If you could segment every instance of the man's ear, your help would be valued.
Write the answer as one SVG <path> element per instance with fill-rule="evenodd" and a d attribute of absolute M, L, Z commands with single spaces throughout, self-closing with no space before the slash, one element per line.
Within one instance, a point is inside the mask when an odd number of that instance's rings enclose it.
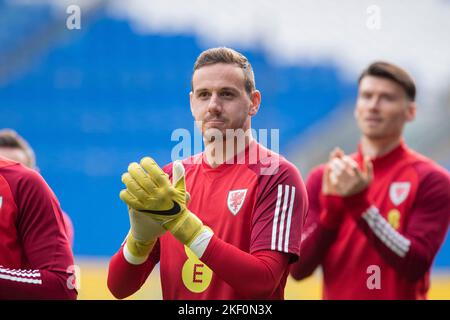
<path fill-rule="evenodd" d="M 254 90 L 251 94 L 251 105 L 249 111 L 249 115 L 252 116 L 256 115 L 259 109 L 261 101 L 261 94 L 259 90 Z"/>
<path fill-rule="evenodd" d="M 414 101 L 410 101 L 408 105 L 406 111 L 406 120 L 407 122 L 411 122 L 415 120 L 416 114 L 416 104 Z"/>

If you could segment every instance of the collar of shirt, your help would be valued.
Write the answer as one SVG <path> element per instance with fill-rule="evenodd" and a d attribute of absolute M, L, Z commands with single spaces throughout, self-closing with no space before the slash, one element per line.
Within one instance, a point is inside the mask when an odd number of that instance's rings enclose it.
<path fill-rule="evenodd" d="M 393 164 L 397 161 L 403 158 L 403 157 L 407 152 L 408 148 L 403 139 L 402 138 L 399 145 L 392 150 L 386 154 L 372 159 L 372 165 L 373 163 L 374 170 L 378 171 L 387 168 Z M 358 146 L 358 150 L 356 159 L 359 164 L 363 163 L 364 156 L 362 152 L 362 147 L 360 143 Z"/>
<path fill-rule="evenodd" d="M 218 166 L 214 168 L 207 162 L 206 155 L 204 151 L 202 154 L 202 164 L 201 162 L 203 172 L 212 178 L 216 178 L 221 176 L 227 172 L 230 169 L 236 165 L 246 165 L 251 164 L 250 161 L 258 161 L 259 157 L 258 153 L 257 142 L 253 139 L 246 148 L 242 151 Z M 253 152 L 252 156 L 249 155 Z"/>

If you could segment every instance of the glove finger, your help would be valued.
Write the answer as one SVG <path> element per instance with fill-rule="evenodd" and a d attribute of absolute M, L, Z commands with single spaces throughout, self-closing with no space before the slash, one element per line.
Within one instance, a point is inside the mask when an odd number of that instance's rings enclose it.
<path fill-rule="evenodd" d="M 127 189 L 123 189 L 120 193 L 120 197 L 122 201 L 123 201 L 128 205 L 130 210 L 134 210 L 138 212 L 148 210 L 148 208 L 157 207 L 159 203 L 159 199 L 151 197 L 150 197 L 146 199 L 146 203 L 145 205 L 132 193 Z"/>
<path fill-rule="evenodd" d="M 140 186 L 149 193 L 152 193 L 156 186 L 155 184 L 150 177 L 144 170 L 140 165 L 135 162 L 132 162 L 128 167 L 128 171 L 129 173 Z"/>
<path fill-rule="evenodd" d="M 124 189 L 120 191 L 120 199 L 124 202 L 131 208 L 133 208 L 137 210 L 142 210 L 144 209 L 143 206 L 135 196 L 131 194 L 128 190 Z"/>
<path fill-rule="evenodd" d="M 185 184 L 185 169 L 181 161 L 178 160 L 173 163 L 172 172 L 172 185 L 174 189 L 174 193 L 173 194 L 174 200 L 179 202 L 180 204 L 184 204 L 188 203 L 190 199 L 190 195 L 187 195 L 187 192 Z"/>
<path fill-rule="evenodd" d="M 185 182 L 185 169 L 181 161 L 178 160 L 173 163 L 172 172 L 172 184 L 175 188 L 179 189 L 180 188 L 184 188 Z"/>
<path fill-rule="evenodd" d="M 122 181 L 125 185 L 128 191 L 132 194 L 139 200 L 143 202 L 147 199 L 149 195 L 136 181 L 131 175 L 131 174 L 127 172 L 122 175 Z"/>
<path fill-rule="evenodd" d="M 170 182 L 166 174 L 151 157 L 144 157 L 141 161 L 140 163 L 156 185 L 158 187 L 166 187 L 170 186 Z"/>

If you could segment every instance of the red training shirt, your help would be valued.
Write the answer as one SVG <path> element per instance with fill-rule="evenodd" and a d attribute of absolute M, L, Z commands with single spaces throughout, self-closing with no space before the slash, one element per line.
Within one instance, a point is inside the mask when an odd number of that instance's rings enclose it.
<path fill-rule="evenodd" d="M 66 234 L 64 220 L 61 209 L 56 197 L 40 175 L 36 171 L 26 168 L 18 163 L 0 157 L 0 299 L 76 299 L 77 295 L 75 288 L 74 276 L 72 275 L 73 263 L 73 258 L 68 239 Z"/>

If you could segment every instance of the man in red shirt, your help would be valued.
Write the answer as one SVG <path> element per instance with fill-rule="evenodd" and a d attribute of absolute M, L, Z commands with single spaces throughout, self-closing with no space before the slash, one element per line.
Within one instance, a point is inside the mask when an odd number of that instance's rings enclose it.
<path fill-rule="evenodd" d="M 11 129 L 2 129 L 0 132 L 0 156 L 4 157 L 11 160 L 18 162 L 27 167 L 31 169 L 37 170 L 39 173 L 39 170 L 36 165 L 36 157 L 34 151 L 26 140 L 15 131 Z M 69 216 L 63 211 L 62 211 L 66 233 L 70 243 L 73 247 L 74 235 L 74 231 L 72 222 Z"/>
<path fill-rule="evenodd" d="M 122 178 L 127 188 L 121 192 L 121 197 L 130 207 L 131 230 L 124 245 L 114 256 L 109 264 L 108 287 L 115 297 L 124 298 L 136 292 L 142 285 L 156 264 L 160 261 L 160 270 L 163 299 L 283 299 L 286 280 L 289 272 L 289 264 L 298 258 L 302 225 L 307 208 L 306 190 L 297 168 L 281 156 L 265 148 L 253 139 L 251 133 L 251 118 L 259 109 L 261 95 L 256 89 L 251 65 L 242 54 L 227 48 L 208 49 L 200 55 L 195 63 L 190 96 L 191 110 L 202 132 L 205 144 L 205 152 L 168 165 L 162 171 L 151 158 L 143 158 L 140 164 L 132 163 Z M 242 143 L 234 144 L 237 131 L 244 132 Z M 147 236 L 150 229 L 154 231 L 153 235 Z M 164 210 L 155 210 L 158 206 Z"/>
<path fill-rule="evenodd" d="M 411 77 L 399 67 L 385 62 L 377 62 L 370 65 L 360 76 L 358 97 L 354 114 L 362 134 L 357 153 L 347 156 L 337 148 L 331 153 L 329 162 L 313 170 L 306 181 L 310 204 L 310 208 L 301 245 L 301 258 L 291 269 L 291 275 L 298 280 L 307 277 L 321 264 L 323 271 L 323 299 L 425 299 L 429 288 L 430 271 L 433 260 L 445 237 L 450 220 L 450 180 L 448 172 L 427 158 L 408 148 L 402 138 L 403 126 L 415 118 L 415 86 Z"/>
<path fill-rule="evenodd" d="M 70 270 L 73 268 L 73 258 L 65 227 L 63 215 L 59 204 L 54 194 L 39 174 L 34 170 L 29 169 L 14 161 L 0 157 L 0 299 L 76 299 L 77 295 L 75 288 L 74 276 Z"/>

